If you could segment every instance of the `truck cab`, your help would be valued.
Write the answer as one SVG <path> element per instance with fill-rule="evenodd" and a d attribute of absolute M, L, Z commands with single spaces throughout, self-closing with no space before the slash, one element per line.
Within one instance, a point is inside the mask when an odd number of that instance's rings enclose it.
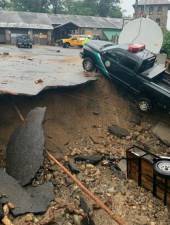
<path fill-rule="evenodd" d="M 83 66 L 84 70 L 90 72 L 97 69 L 106 77 L 117 83 L 132 92 L 138 104 L 138 108 L 142 111 L 149 111 L 153 106 L 158 105 L 170 111 L 170 75 L 166 73 L 165 65 L 158 64 L 157 61 L 156 55 L 146 49 L 144 44 L 139 44 L 114 45 L 108 42 L 92 41 L 85 45 L 81 55 L 83 59 Z"/>

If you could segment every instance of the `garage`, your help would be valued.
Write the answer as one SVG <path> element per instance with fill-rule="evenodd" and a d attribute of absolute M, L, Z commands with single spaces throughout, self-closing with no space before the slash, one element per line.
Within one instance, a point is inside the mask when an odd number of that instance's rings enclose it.
<path fill-rule="evenodd" d="M 33 42 L 34 44 L 43 45 L 48 45 L 48 31 L 42 30 L 33 30 Z"/>
<path fill-rule="evenodd" d="M 16 43 L 16 41 L 17 37 L 24 34 L 28 34 L 28 30 L 26 29 L 11 29 L 11 44 L 15 45 Z"/>
<path fill-rule="evenodd" d="M 0 29 L 0 43 L 5 43 L 5 29 Z"/>

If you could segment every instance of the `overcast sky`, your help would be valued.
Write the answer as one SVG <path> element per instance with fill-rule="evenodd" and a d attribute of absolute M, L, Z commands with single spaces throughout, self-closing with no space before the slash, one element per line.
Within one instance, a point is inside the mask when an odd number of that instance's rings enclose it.
<path fill-rule="evenodd" d="M 135 2 L 135 0 L 120 0 L 121 4 L 123 10 L 125 10 L 125 14 L 128 15 L 133 15 L 133 13 L 134 11 L 132 6 Z"/>
<path fill-rule="evenodd" d="M 130 16 L 128 15 L 132 16 L 134 12 L 132 4 L 133 5 L 135 2 L 135 0 L 120 0 L 122 9 L 123 10 L 123 14 L 127 16 Z M 167 27 L 169 31 L 170 29 L 170 13 L 169 11 L 168 18 L 168 27 Z"/>

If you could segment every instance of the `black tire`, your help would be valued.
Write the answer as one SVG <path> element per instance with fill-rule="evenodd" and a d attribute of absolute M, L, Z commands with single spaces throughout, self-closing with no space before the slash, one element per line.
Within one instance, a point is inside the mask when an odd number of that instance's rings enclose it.
<path fill-rule="evenodd" d="M 92 59 L 90 58 L 85 58 L 83 61 L 83 67 L 85 71 L 89 72 L 93 72 L 95 69 L 94 63 Z"/>
<path fill-rule="evenodd" d="M 152 105 L 151 101 L 147 98 L 140 98 L 137 103 L 138 109 L 143 112 L 147 113 L 147 112 L 151 111 L 152 107 Z"/>
<path fill-rule="evenodd" d="M 165 177 L 169 177 L 170 179 L 170 160 L 168 159 L 164 159 L 160 160 L 154 164 L 154 169 L 159 175 Z"/>
<path fill-rule="evenodd" d="M 69 48 L 70 46 L 70 44 L 68 43 L 64 43 L 63 46 L 63 48 Z"/>

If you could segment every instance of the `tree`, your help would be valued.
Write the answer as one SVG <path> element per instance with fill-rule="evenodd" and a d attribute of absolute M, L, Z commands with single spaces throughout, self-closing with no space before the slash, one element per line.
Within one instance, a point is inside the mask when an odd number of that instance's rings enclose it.
<path fill-rule="evenodd" d="M 98 15 L 102 17 L 108 17 L 106 16 L 115 17 L 122 17 L 121 9 L 120 9 L 118 5 L 119 1 L 120 0 L 101 0 L 99 1 L 98 10 Z"/>
<path fill-rule="evenodd" d="M 168 31 L 167 30 L 164 34 L 164 39 L 162 48 L 162 52 L 165 52 L 167 55 L 169 59 L 170 57 L 170 32 Z"/>
<path fill-rule="evenodd" d="M 48 0 L 11 0 L 11 4 L 12 4 L 14 10 L 22 11 L 39 12 L 47 12 L 48 10 L 49 3 Z"/>
<path fill-rule="evenodd" d="M 0 0 L 0 8 L 5 9 L 5 8 L 9 8 L 10 6 L 10 2 L 7 0 Z"/>
<path fill-rule="evenodd" d="M 66 12 L 67 14 L 82 15 L 93 16 L 97 14 L 98 2 L 98 0 L 92 0 L 76 1 L 72 0 L 70 1 L 66 1 Z"/>
<path fill-rule="evenodd" d="M 49 4 L 52 9 L 52 13 L 57 14 L 63 12 L 65 7 L 65 3 L 64 0 L 49 0 Z"/>

